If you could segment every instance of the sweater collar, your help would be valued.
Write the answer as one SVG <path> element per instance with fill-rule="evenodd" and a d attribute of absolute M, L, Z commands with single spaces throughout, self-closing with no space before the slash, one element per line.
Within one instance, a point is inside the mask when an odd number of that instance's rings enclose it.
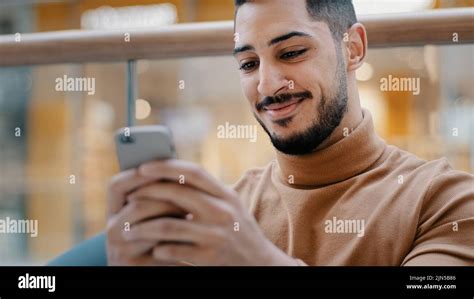
<path fill-rule="evenodd" d="M 277 172 L 280 178 L 285 184 L 296 188 L 300 187 L 319 186 L 331 184 L 348 179 L 363 172 L 371 166 L 382 154 L 386 146 L 385 142 L 375 133 L 372 117 L 370 113 L 367 109 L 363 109 L 363 119 L 359 125 L 347 136 L 332 145 L 328 147 L 310 154 L 302 156 L 291 156 L 277 151 Z"/>

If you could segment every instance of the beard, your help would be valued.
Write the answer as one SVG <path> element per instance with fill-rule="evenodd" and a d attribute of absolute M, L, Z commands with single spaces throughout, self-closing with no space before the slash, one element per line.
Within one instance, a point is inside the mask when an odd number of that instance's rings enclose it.
<path fill-rule="evenodd" d="M 347 109 L 348 96 L 347 95 L 347 80 L 342 56 L 340 49 L 336 49 L 338 58 L 338 63 L 335 78 L 335 91 L 331 97 L 326 97 L 323 92 L 316 110 L 319 119 L 313 121 L 311 125 L 302 132 L 299 132 L 285 138 L 280 137 L 275 134 L 270 132 L 259 118 L 255 115 L 257 120 L 268 135 L 274 147 L 281 152 L 286 154 L 295 156 L 304 155 L 314 152 L 319 145 L 330 136 L 335 129 L 339 126 Z M 268 104 L 282 102 L 281 98 L 266 98 L 262 103 Z M 283 127 L 287 127 L 292 120 L 290 117 L 289 119 L 278 120 L 277 124 Z M 289 100 L 293 97 L 299 97 L 292 95 L 286 95 L 281 97 Z M 308 95 L 305 100 L 313 98 L 310 92 L 306 92 Z M 256 106 L 258 111 L 262 109 L 263 105 L 261 103 Z"/>

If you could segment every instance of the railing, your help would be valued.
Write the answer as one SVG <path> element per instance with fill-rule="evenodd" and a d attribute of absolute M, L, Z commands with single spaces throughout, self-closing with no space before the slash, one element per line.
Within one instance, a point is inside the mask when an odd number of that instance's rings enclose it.
<path fill-rule="evenodd" d="M 158 59 L 203 56 L 230 55 L 234 46 L 232 21 L 218 22 L 180 24 L 153 30 L 111 31 L 74 30 L 39 33 L 6 35 L 0 36 L 0 66 L 12 66 L 63 63 L 77 63 L 127 61 L 127 126 L 134 124 L 134 101 L 136 97 L 136 78 L 135 61 L 139 59 Z M 358 19 L 367 27 L 369 44 L 371 48 L 381 47 L 414 46 L 430 44 L 455 44 L 474 43 L 474 8 L 456 8 L 425 11 L 417 13 L 389 14 L 362 16 Z"/>
<path fill-rule="evenodd" d="M 157 59 L 201 56 L 230 55 L 233 48 L 233 21 L 228 21 L 202 23 L 180 24 L 154 30 L 125 31 L 92 31 L 76 30 L 0 36 L 0 66 L 7 66 L 66 63 L 125 61 L 141 59 Z M 451 44 L 474 43 L 474 8 L 456 8 L 452 9 L 443 9 L 414 13 L 392 14 L 361 16 L 360 21 L 366 26 L 368 33 L 369 47 L 373 48 L 405 46 L 416 46 L 428 44 Z"/>

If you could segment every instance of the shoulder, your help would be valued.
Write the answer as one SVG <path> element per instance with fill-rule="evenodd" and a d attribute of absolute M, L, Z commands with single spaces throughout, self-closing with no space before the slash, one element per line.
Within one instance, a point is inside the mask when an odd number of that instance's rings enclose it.
<path fill-rule="evenodd" d="M 411 153 L 390 145 L 388 148 L 387 153 L 375 167 L 371 171 L 373 175 L 367 176 L 370 178 L 376 177 L 380 182 L 380 188 L 383 188 L 384 192 L 391 192 L 391 198 L 395 198 L 402 204 L 409 215 L 418 217 L 419 223 L 423 223 L 429 218 L 434 220 L 433 216 L 440 216 L 439 212 L 447 209 L 458 216 L 462 217 L 466 216 L 462 210 L 474 203 L 474 177 L 472 174 L 454 169 L 450 164 L 446 158 L 442 158 L 429 161 L 424 160 Z M 455 217 L 448 217 L 446 213 L 442 218 L 457 218 Z"/>
<path fill-rule="evenodd" d="M 416 183 L 419 187 L 423 186 L 428 189 L 432 189 L 448 180 L 452 184 L 458 184 L 473 183 L 474 176 L 472 174 L 454 169 L 445 157 L 429 161 L 422 159 L 411 153 L 400 149 L 394 146 L 388 146 L 390 150 L 388 155 L 385 159 L 383 163 L 390 165 L 388 168 L 391 173 L 403 176 L 404 181 Z M 424 190 L 427 192 L 430 190 Z"/>
<path fill-rule="evenodd" d="M 398 167 L 395 168 L 406 174 L 404 185 L 410 191 L 417 189 L 422 192 L 418 203 L 420 215 L 419 222 L 421 229 L 429 226 L 438 225 L 469 218 L 474 220 L 474 175 L 466 172 L 457 170 L 453 168 L 446 158 L 442 158 L 430 161 L 423 160 L 410 153 L 398 149 Z"/>
<path fill-rule="evenodd" d="M 445 217 L 450 215 L 454 218 L 470 218 L 474 217 L 474 175 L 463 171 L 455 170 L 449 163 L 446 158 L 428 162 L 429 177 L 428 186 L 423 198 L 423 208 L 425 216 L 434 216 L 443 214 Z"/>
<path fill-rule="evenodd" d="M 472 174 L 454 169 L 445 157 L 430 161 L 423 160 L 415 155 L 392 146 L 387 146 L 387 153 L 373 170 L 375 172 L 379 169 L 380 180 L 391 183 L 392 189 L 381 183 L 386 192 L 394 192 L 392 197 L 400 203 L 400 211 L 401 223 L 413 226 L 413 242 L 412 247 L 403 260 L 402 265 L 472 265 L 474 260 L 472 251 L 474 223 L 474 178 Z"/>
<path fill-rule="evenodd" d="M 471 247 L 474 242 L 472 232 L 474 228 L 474 176 L 469 173 L 453 169 L 445 157 L 437 160 L 426 162 L 419 166 L 415 172 L 416 176 L 421 177 L 424 183 L 423 187 L 424 191 L 418 203 L 418 222 L 413 249 L 407 256 L 402 264 L 409 265 L 472 265 L 474 258 Z"/>

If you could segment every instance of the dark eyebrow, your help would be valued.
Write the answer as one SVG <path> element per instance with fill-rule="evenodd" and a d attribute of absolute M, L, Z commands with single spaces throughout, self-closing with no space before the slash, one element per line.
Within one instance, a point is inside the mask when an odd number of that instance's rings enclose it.
<path fill-rule="evenodd" d="M 233 54 L 234 56 L 239 53 L 251 50 L 255 50 L 253 46 L 247 45 L 243 45 L 245 46 L 235 48 L 233 51 Z"/>
<path fill-rule="evenodd" d="M 303 32 L 297 31 L 293 31 L 286 34 L 277 37 L 268 42 L 268 46 L 272 46 L 276 44 L 289 39 L 293 37 L 299 36 L 306 37 L 310 37 L 312 36 L 308 34 Z M 233 50 L 233 54 L 234 56 L 238 54 L 239 53 L 251 50 L 255 50 L 254 46 L 248 45 L 243 45 L 245 46 L 238 47 Z"/>
<path fill-rule="evenodd" d="M 298 31 L 293 31 L 275 38 L 271 40 L 268 44 L 268 46 L 271 46 L 283 41 L 284 41 L 296 36 L 310 37 L 310 35 L 306 33 Z"/>

